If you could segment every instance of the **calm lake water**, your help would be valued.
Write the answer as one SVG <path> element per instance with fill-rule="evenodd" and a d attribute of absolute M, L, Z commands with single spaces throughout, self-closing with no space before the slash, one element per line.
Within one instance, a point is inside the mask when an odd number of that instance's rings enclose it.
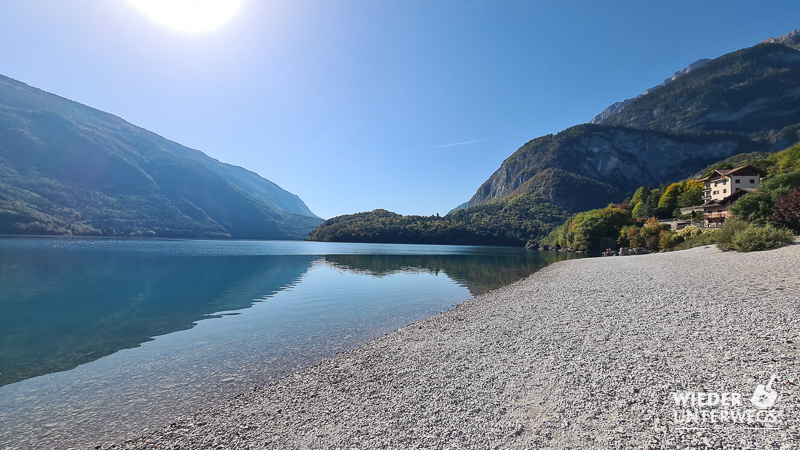
<path fill-rule="evenodd" d="M 289 241 L 228 241 L 28 238 L 0 238 L 0 448 L 84 447 L 117 442 L 164 425 L 170 420 L 301 369 L 379 335 L 440 312 L 481 293 L 522 278 L 548 264 L 569 257 L 563 254 L 492 247 L 320 243 Z"/>

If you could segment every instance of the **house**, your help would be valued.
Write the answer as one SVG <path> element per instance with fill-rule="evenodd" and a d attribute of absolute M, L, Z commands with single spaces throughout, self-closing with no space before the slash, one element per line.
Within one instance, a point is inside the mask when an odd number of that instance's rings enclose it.
<path fill-rule="evenodd" d="M 699 180 L 705 183 L 703 198 L 705 202 L 701 207 L 704 212 L 704 226 L 709 227 L 719 227 L 729 215 L 728 209 L 732 203 L 746 193 L 754 191 L 760 184 L 761 179 L 766 173 L 752 166 L 747 165 L 729 170 L 715 170 L 708 176 Z"/>

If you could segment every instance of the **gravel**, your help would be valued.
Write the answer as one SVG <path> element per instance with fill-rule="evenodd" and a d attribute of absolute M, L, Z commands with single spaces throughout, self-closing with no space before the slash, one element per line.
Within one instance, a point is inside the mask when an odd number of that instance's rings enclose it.
<path fill-rule="evenodd" d="M 452 310 L 394 331 L 310 368 L 173 423 L 152 434 L 113 446 L 127 449 L 150 448 L 508 448 L 800 448 L 799 354 L 800 334 L 800 244 L 776 250 L 749 254 L 723 253 L 711 247 L 654 255 L 581 259 L 554 264 L 524 280 L 462 303 Z M 744 408 L 755 409 L 749 400 L 758 384 L 766 384 L 773 373 L 779 377 L 771 387 L 780 394 L 771 411 L 782 414 L 773 428 L 757 423 L 687 424 L 676 422 L 673 392 L 741 392 Z"/>

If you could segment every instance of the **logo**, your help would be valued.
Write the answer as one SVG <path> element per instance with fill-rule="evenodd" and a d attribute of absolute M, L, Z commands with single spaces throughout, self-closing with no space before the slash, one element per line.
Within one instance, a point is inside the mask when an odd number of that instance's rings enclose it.
<path fill-rule="evenodd" d="M 778 397 L 778 393 L 772 389 L 772 383 L 776 380 L 777 376 L 773 374 L 766 386 L 761 384 L 758 385 L 750 401 L 759 409 L 769 409 L 773 407 L 776 402 Z"/>
<path fill-rule="evenodd" d="M 757 384 L 751 396 L 735 392 L 716 392 L 694 391 L 672 392 L 671 399 L 674 403 L 673 416 L 673 423 L 683 429 L 702 429 L 714 426 L 742 426 L 750 428 L 771 429 L 776 429 L 782 426 L 783 411 L 775 408 L 779 398 L 779 392 L 772 387 L 779 376 L 773 373 L 766 384 Z"/>

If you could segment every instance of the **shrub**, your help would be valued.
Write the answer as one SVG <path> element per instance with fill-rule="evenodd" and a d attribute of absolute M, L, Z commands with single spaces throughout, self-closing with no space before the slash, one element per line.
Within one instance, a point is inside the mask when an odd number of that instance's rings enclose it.
<path fill-rule="evenodd" d="M 716 239 L 719 232 L 716 230 L 707 230 L 693 237 L 687 238 L 681 243 L 677 245 L 676 250 L 683 250 L 701 246 L 710 245 L 716 244 Z"/>
<path fill-rule="evenodd" d="M 760 251 L 778 248 L 793 242 L 794 236 L 790 230 L 781 228 L 777 228 L 770 225 L 762 226 L 751 224 L 736 234 L 733 239 L 733 248 L 737 251 L 741 252 Z"/>
<path fill-rule="evenodd" d="M 703 234 L 703 230 L 693 225 L 690 225 L 677 232 L 677 235 L 685 239 L 689 239 L 694 238 L 702 234 Z"/>
<path fill-rule="evenodd" d="M 777 228 L 771 225 L 764 225 L 756 223 L 749 223 L 740 219 L 733 218 L 726 221 L 722 228 L 717 233 L 717 247 L 724 251 L 732 249 L 741 252 L 745 252 L 767 250 L 781 247 L 792 242 L 794 238 L 793 234 L 789 229 Z"/>
<path fill-rule="evenodd" d="M 662 230 L 659 236 L 659 240 L 658 247 L 661 251 L 670 251 L 674 249 L 679 243 L 683 242 L 683 238 L 676 233 L 670 231 Z"/>
<path fill-rule="evenodd" d="M 733 244 L 735 235 L 750 226 L 751 224 L 741 219 L 735 218 L 730 218 L 724 222 L 723 227 L 715 234 L 717 247 L 721 250 L 726 251 L 733 249 Z"/>

